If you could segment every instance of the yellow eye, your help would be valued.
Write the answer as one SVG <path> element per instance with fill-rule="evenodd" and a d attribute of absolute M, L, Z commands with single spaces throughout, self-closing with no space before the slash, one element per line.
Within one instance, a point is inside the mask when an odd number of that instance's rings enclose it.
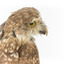
<path fill-rule="evenodd" d="M 34 22 L 32 23 L 28 23 L 29 28 L 30 27 L 34 27 L 36 23 Z"/>

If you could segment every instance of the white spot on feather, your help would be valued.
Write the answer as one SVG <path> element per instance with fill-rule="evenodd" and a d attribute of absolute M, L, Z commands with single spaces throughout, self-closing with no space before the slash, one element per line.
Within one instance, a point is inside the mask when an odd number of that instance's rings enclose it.
<path fill-rule="evenodd" d="M 12 59 L 10 58 L 7 59 L 10 61 L 12 61 Z"/>
<path fill-rule="evenodd" d="M 18 56 L 19 58 L 18 53 L 13 53 L 11 56 L 11 57 L 18 58 Z"/>
<path fill-rule="evenodd" d="M 7 64 L 7 62 L 4 63 Z"/>
<path fill-rule="evenodd" d="M 5 52 L 7 52 L 7 49 L 5 49 Z"/>
<path fill-rule="evenodd" d="M 6 39 L 4 39 L 3 42 L 6 42 Z"/>

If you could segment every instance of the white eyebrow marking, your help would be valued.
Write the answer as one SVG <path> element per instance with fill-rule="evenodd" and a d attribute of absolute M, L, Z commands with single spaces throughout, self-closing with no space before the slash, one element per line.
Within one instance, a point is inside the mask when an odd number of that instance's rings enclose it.
<path fill-rule="evenodd" d="M 34 18 L 32 21 L 32 22 L 36 20 L 37 21 L 42 18 L 38 17 L 38 18 Z"/>

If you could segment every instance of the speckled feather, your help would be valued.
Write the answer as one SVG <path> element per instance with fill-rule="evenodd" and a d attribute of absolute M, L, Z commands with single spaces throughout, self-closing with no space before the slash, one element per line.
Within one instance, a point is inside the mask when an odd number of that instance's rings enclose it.
<path fill-rule="evenodd" d="M 0 64 L 40 64 L 39 55 L 37 47 L 35 44 L 35 38 L 31 35 L 42 34 L 46 34 L 47 36 L 48 33 L 47 28 L 43 21 L 42 22 L 42 17 L 41 19 L 40 14 L 38 10 L 34 8 L 30 7 L 26 7 L 21 9 L 17 11 L 16 11 L 10 15 L 8 19 L 7 18 L 6 22 L 3 23 L 0 27 Z M 33 27 L 29 27 L 28 24 L 28 23 L 32 23 L 30 22 L 34 22 L 37 24 Z"/>

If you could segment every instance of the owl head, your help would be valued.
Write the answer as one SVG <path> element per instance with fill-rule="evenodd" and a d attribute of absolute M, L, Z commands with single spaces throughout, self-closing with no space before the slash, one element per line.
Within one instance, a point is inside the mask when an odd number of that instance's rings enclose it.
<path fill-rule="evenodd" d="M 22 35 L 20 34 L 27 35 L 31 35 L 42 34 L 47 35 L 48 33 L 47 28 L 45 24 L 42 20 L 41 15 L 40 17 L 40 13 L 37 9 L 30 7 L 26 7 L 24 8 L 23 8 L 13 13 L 12 14 L 8 19 L 5 26 L 5 31 L 9 31 L 7 32 L 12 31 L 13 31 L 17 34 Z"/>

